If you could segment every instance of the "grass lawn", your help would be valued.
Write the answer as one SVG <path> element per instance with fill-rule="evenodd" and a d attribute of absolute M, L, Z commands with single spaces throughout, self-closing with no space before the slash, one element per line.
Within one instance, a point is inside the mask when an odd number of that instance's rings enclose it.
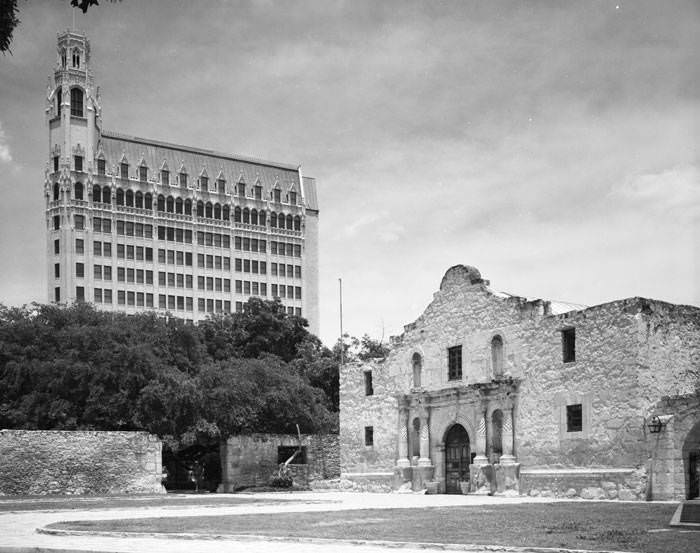
<path fill-rule="evenodd" d="M 669 530 L 668 523 L 676 507 L 670 504 L 562 502 L 558 503 L 446 508 L 382 509 L 253 515 L 237 515 L 97 521 L 61 522 L 50 526 L 56 528 L 82 530 L 219 534 L 247 534 L 348 539 L 388 540 L 392 541 L 487 544 L 519 546 L 558 547 L 598 550 L 605 549 L 654 553 L 698 553 L 700 549 L 700 532 Z"/>
<path fill-rule="evenodd" d="M 104 509 L 175 506 L 188 505 L 203 505 L 226 506 L 230 505 L 272 503 L 296 500 L 291 494 L 285 495 L 281 494 L 279 499 L 258 498 L 247 496 L 218 496 L 214 494 L 203 494 L 199 495 L 191 494 L 169 494 L 160 496 L 131 496 L 73 497 L 51 497 L 41 496 L 14 498 L 0 498 L 0 512 L 46 510 L 93 510 Z"/>

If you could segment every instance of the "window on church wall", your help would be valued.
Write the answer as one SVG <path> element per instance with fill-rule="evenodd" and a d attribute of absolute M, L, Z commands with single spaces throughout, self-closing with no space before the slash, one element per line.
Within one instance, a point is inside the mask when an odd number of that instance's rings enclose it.
<path fill-rule="evenodd" d="M 62 102 L 62 89 L 58 87 L 56 95 L 57 109 L 57 116 L 61 116 Z"/>
<path fill-rule="evenodd" d="M 273 201 L 277 203 L 280 203 L 281 201 L 281 191 L 278 189 L 274 189 L 273 192 Z"/>
<path fill-rule="evenodd" d="M 238 183 L 237 186 L 237 194 L 242 197 L 245 196 L 245 183 Z"/>
<path fill-rule="evenodd" d="M 72 62 L 73 68 L 79 68 L 80 66 L 80 50 L 76 49 L 73 49 L 72 54 Z"/>
<path fill-rule="evenodd" d="M 84 116 L 83 104 L 84 96 L 83 91 L 79 88 L 71 88 L 71 116 L 80 117 Z"/>
<path fill-rule="evenodd" d="M 54 172 L 58 172 L 59 170 L 59 163 L 60 157 L 58 156 L 54 156 L 53 159 L 53 164 Z"/>
<path fill-rule="evenodd" d="M 448 380 L 460 380 L 462 377 L 462 345 L 448 348 Z"/>
<path fill-rule="evenodd" d="M 66 67 L 67 61 L 67 52 L 65 48 L 63 48 L 62 47 L 60 56 L 61 58 L 61 67 L 64 68 Z"/>
<path fill-rule="evenodd" d="M 83 188 L 83 184 L 80 182 L 76 182 L 74 186 L 74 195 L 76 200 L 82 200 L 84 199 Z"/>
<path fill-rule="evenodd" d="M 101 187 L 98 185 L 94 185 L 93 188 L 92 195 L 92 199 L 94 203 L 100 203 L 101 199 Z"/>
<path fill-rule="evenodd" d="M 59 200 L 60 194 L 60 188 L 58 183 L 54 183 L 53 188 L 53 200 L 55 201 Z"/>
<path fill-rule="evenodd" d="M 581 432 L 583 429 L 583 413 L 582 404 L 576 404 L 572 405 L 566 405 L 566 426 L 567 432 Z"/>
<path fill-rule="evenodd" d="M 74 170 L 77 172 L 82 172 L 83 170 L 83 157 L 81 156 L 74 156 Z"/>
<path fill-rule="evenodd" d="M 254 196 L 256 200 L 261 200 L 262 198 L 262 187 L 258 185 L 257 184 L 254 188 Z"/>
<path fill-rule="evenodd" d="M 574 362 L 576 360 L 575 349 L 575 328 L 569 328 L 561 331 L 562 341 L 562 350 L 563 362 L 566 363 Z"/>
<path fill-rule="evenodd" d="M 503 340 L 501 336 L 497 335 L 491 339 L 491 358 L 493 375 L 496 377 L 502 376 L 504 371 L 503 362 Z"/>
<path fill-rule="evenodd" d="M 145 166 L 140 166 L 139 169 L 139 179 L 142 183 L 147 181 L 148 172 L 148 168 Z"/>
<path fill-rule="evenodd" d="M 128 179 L 128 173 L 129 167 L 128 163 L 124 162 L 123 162 L 121 163 L 120 164 L 120 177 L 123 179 Z"/>
<path fill-rule="evenodd" d="M 373 388 L 372 371 L 364 371 L 364 382 L 365 396 L 372 396 L 374 392 Z"/>
<path fill-rule="evenodd" d="M 364 428 L 365 446 L 373 446 L 374 444 L 373 433 L 373 426 L 365 426 Z"/>
<path fill-rule="evenodd" d="M 413 387 L 417 388 L 421 387 L 422 365 L 422 359 L 419 353 L 414 353 L 412 357 L 413 379 Z"/>
<path fill-rule="evenodd" d="M 98 159 L 97 162 L 97 169 L 98 175 L 105 175 L 106 171 L 106 164 L 104 159 Z"/>

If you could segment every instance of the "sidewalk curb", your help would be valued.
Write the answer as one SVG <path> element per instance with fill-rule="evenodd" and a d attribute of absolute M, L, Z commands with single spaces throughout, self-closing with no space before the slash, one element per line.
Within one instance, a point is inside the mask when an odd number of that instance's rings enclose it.
<path fill-rule="evenodd" d="M 342 545 L 375 546 L 390 549 L 405 549 L 410 548 L 449 551 L 510 553 L 632 553 L 618 550 L 599 550 L 509 546 L 478 544 L 460 544 L 421 542 L 405 542 L 378 540 L 320 538 L 308 537 L 286 536 L 270 536 L 250 534 L 204 534 L 182 533 L 134 532 L 122 532 L 75 530 L 67 530 L 48 528 L 36 528 L 36 533 L 59 536 L 86 536 L 120 538 L 144 538 L 198 540 L 251 542 L 256 541 L 304 543 L 323 545 Z"/>

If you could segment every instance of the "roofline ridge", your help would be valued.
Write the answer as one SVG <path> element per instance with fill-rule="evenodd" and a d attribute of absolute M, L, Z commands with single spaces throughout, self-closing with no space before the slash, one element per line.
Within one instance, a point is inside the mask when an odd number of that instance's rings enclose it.
<path fill-rule="evenodd" d="M 149 139 L 112 131 L 103 130 L 101 134 L 103 137 L 116 139 L 179 150 L 192 153 L 216 157 L 235 161 L 239 161 L 261 165 L 298 172 L 301 165 L 276 162 L 250 156 L 246 156 L 235 154 L 229 154 L 208 149 L 200 148 L 151 139 Z"/>

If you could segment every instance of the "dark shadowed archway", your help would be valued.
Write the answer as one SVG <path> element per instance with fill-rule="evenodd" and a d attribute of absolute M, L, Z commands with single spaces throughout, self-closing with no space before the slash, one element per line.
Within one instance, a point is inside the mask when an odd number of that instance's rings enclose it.
<path fill-rule="evenodd" d="M 471 462 L 469 435 L 464 427 L 459 424 L 454 424 L 448 430 L 445 437 L 445 489 L 446 493 L 462 493 L 461 482 L 469 482 L 469 466 Z"/>

